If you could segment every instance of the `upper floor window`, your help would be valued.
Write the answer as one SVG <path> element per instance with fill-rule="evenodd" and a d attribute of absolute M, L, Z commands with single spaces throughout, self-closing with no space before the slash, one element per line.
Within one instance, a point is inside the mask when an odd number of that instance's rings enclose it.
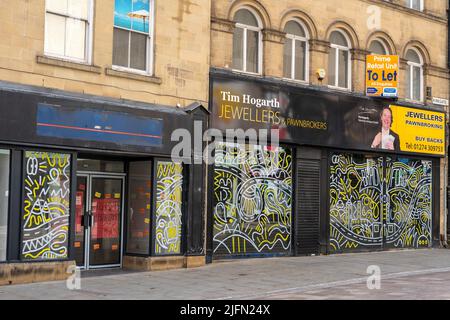
<path fill-rule="evenodd" d="M 92 30 L 92 16 L 91 9 L 92 5 L 91 0 L 46 0 L 45 35 L 44 51 L 46 55 L 82 62 L 90 62 L 90 45 Z"/>
<path fill-rule="evenodd" d="M 151 73 L 152 67 L 152 53 L 153 13 L 153 1 L 149 0 L 115 0 L 114 21 L 113 50 L 113 67 L 145 73 Z"/>
<path fill-rule="evenodd" d="M 424 5 L 423 0 L 406 0 L 406 6 L 412 9 L 416 10 L 423 11 Z"/>
<path fill-rule="evenodd" d="M 261 23 L 256 15 L 252 13 L 249 9 L 239 9 L 234 16 L 234 22 L 236 23 L 233 38 L 233 69 L 253 73 L 260 73 L 262 66 L 262 58 Z"/>
<path fill-rule="evenodd" d="M 384 55 L 388 55 L 389 53 L 389 51 L 384 43 L 380 40 L 373 40 L 370 45 L 369 50 L 371 54 Z"/>
<path fill-rule="evenodd" d="M 328 70 L 329 85 L 332 87 L 344 89 L 351 89 L 351 63 L 350 42 L 347 37 L 343 32 L 339 31 L 333 31 L 330 36 L 330 45 L 331 47 L 329 55 L 329 72 Z"/>
<path fill-rule="evenodd" d="M 423 81 L 423 60 L 420 54 L 414 49 L 408 49 L 406 56 L 407 63 L 406 78 L 406 83 L 407 93 L 406 98 L 410 100 L 422 102 L 424 98 Z"/>
<path fill-rule="evenodd" d="M 306 30 L 298 21 L 290 21 L 285 25 L 284 31 L 286 34 L 286 38 L 284 48 L 284 77 L 295 80 L 308 81 L 309 58 L 309 53 L 308 36 L 305 30 Z"/>

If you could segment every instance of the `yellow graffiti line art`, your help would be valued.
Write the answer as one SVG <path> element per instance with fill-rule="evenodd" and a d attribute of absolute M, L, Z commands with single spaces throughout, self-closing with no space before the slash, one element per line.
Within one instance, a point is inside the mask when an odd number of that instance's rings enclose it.
<path fill-rule="evenodd" d="M 34 254 L 29 253 L 25 254 L 25 258 L 38 259 L 41 255 L 42 257 L 43 253 L 50 251 L 50 248 L 46 248 L 37 253 L 33 255 Z"/>
<path fill-rule="evenodd" d="M 408 235 L 410 236 L 405 236 L 405 246 L 409 246 L 412 245 L 413 241 L 413 235 Z"/>
<path fill-rule="evenodd" d="M 289 234 L 288 234 L 285 236 L 284 236 L 280 233 L 277 233 L 272 241 L 270 241 L 267 239 L 264 240 L 260 242 L 260 246 L 262 247 L 265 244 L 273 245 L 274 244 L 280 239 L 285 242 L 289 240 Z"/>
<path fill-rule="evenodd" d="M 62 155 L 62 156 L 58 154 L 58 165 L 60 168 L 64 168 L 66 165 L 68 161 L 68 157 L 66 155 Z"/>
<path fill-rule="evenodd" d="M 55 167 L 56 163 L 56 159 L 52 159 L 49 155 L 48 153 L 41 153 L 41 158 L 46 161 L 47 161 L 47 162 L 50 166 L 51 167 Z"/>
<path fill-rule="evenodd" d="M 50 207 L 49 209 L 52 211 L 59 211 L 63 216 L 65 213 L 66 212 L 62 209 L 58 207 Z"/>
<path fill-rule="evenodd" d="M 235 253 L 235 237 L 232 237 L 232 252 Z"/>
<path fill-rule="evenodd" d="M 32 215 L 30 218 L 29 222 L 27 226 L 29 228 L 34 227 L 32 226 L 37 226 L 42 224 L 42 218 L 39 216 Z"/>
<path fill-rule="evenodd" d="M 346 243 L 345 248 L 351 249 L 353 248 L 357 248 L 358 246 L 358 244 L 354 242 L 350 242 L 350 241 Z"/>
<path fill-rule="evenodd" d="M 25 200 L 24 203 L 25 204 L 24 209 L 25 213 L 23 217 L 26 218 L 31 214 L 30 210 L 29 209 L 31 206 L 31 202 L 29 200 Z"/>
<path fill-rule="evenodd" d="M 34 180 L 34 184 L 35 182 L 36 187 L 33 188 L 33 195 L 35 199 L 36 197 L 36 189 L 37 191 L 40 187 L 38 182 L 36 181 L 38 180 Z"/>
<path fill-rule="evenodd" d="M 25 183 L 31 188 L 32 187 L 32 183 L 27 179 L 26 178 Z"/>
<path fill-rule="evenodd" d="M 237 245 L 238 253 L 242 252 L 241 251 L 240 246 L 240 237 L 237 237 Z"/>

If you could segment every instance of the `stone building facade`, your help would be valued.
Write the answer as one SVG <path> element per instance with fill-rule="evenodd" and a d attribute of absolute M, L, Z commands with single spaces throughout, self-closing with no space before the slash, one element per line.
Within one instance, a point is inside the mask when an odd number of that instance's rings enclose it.
<path fill-rule="evenodd" d="M 191 0 L 173 1 L 145 0 L 65 0 L 8 1 L 0 3 L 0 86 L 2 178 L 0 225 L 0 285 L 67 278 L 73 273 L 75 264 L 84 269 L 115 267 L 148 270 L 198 266 L 205 263 L 203 248 L 203 194 L 188 191 L 203 187 L 203 167 L 171 163 L 170 153 L 172 148 L 171 133 L 180 127 L 192 131 L 194 120 L 206 121 L 210 42 L 210 6 L 208 1 Z"/>
<path fill-rule="evenodd" d="M 293 196 L 285 203 L 287 223 L 280 223 L 273 220 L 269 209 L 251 213 L 241 207 L 241 196 L 232 194 L 224 200 L 222 195 L 228 187 L 217 180 L 237 170 L 253 176 L 244 169 L 222 161 L 212 169 L 214 188 L 208 226 L 217 229 L 209 233 L 207 250 L 212 259 L 237 256 L 311 254 L 439 245 L 446 237 L 447 207 L 446 203 L 447 169 L 445 133 L 448 116 L 449 82 L 447 1 L 372 0 L 324 1 L 212 0 L 211 29 L 211 75 L 210 106 L 212 125 L 224 130 L 231 127 L 282 129 L 281 143 L 289 150 L 284 156 L 295 158 L 291 161 L 288 176 L 276 192 L 288 188 Z M 374 152 L 376 141 L 365 137 L 371 127 L 361 115 L 365 112 L 375 112 L 369 117 L 375 131 L 379 117 L 376 106 L 382 109 L 391 109 L 391 127 L 402 112 L 410 108 L 422 112 L 435 111 L 440 113 L 440 157 L 432 159 L 411 158 L 396 146 L 397 153 Z M 396 98 L 380 99 L 366 96 L 366 56 L 372 53 L 399 56 L 398 94 Z M 413 161 L 432 166 L 434 171 L 429 176 L 428 193 L 428 222 L 421 225 L 430 232 L 414 229 L 420 222 L 402 220 L 406 215 L 419 211 L 413 202 L 424 195 L 400 194 L 392 180 L 400 172 L 415 172 Z M 268 121 L 263 126 L 255 118 L 236 115 L 239 108 L 251 108 L 234 99 L 234 107 L 219 94 L 224 92 L 232 93 L 235 97 L 249 93 L 263 97 L 274 97 L 285 104 L 280 113 L 281 121 Z M 323 133 L 291 128 L 295 114 L 299 120 L 319 120 L 328 125 L 329 136 Z M 376 172 L 379 182 L 361 188 L 369 172 Z M 253 216 L 254 220 L 235 223 L 223 216 L 236 218 L 242 214 L 246 217 Z M 261 195 L 274 190 L 265 182 L 261 182 Z M 271 230 L 278 228 L 276 233 L 261 238 L 259 230 Z M 256 231 L 241 233 L 243 229 L 252 231 L 252 224 L 257 224 Z M 226 155 L 237 151 L 223 148 Z M 367 148 L 354 142 L 364 140 Z M 231 183 L 239 190 L 241 181 Z M 313 203 L 302 207 L 301 201 Z M 268 222 L 260 224 L 262 215 Z M 404 183 L 411 185 L 411 177 Z M 233 201 L 232 208 L 226 206 Z"/>

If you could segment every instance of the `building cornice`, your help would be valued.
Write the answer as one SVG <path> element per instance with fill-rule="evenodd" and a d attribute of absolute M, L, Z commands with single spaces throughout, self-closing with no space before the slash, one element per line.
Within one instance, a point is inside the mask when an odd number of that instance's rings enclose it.
<path fill-rule="evenodd" d="M 234 32 L 234 28 L 235 26 L 234 22 L 230 21 L 229 20 L 215 17 L 212 17 L 211 20 L 211 30 L 217 31 L 221 32 L 232 33 Z"/>
<path fill-rule="evenodd" d="M 412 16 L 424 18 L 434 22 L 446 25 L 448 20 L 445 16 L 439 16 L 426 10 L 422 11 L 417 10 L 409 8 L 397 2 L 390 2 L 383 0 L 359 0 L 367 3 L 374 4 L 395 10 Z"/>
<path fill-rule="evenodd" d="M 281 43 L 281 44 L 285 42 L 285 39 L 286 33 L 278 31 L 279 30 L 269 29 L 264 29 L 262 30 L 263 36 L 263 41 L 265 41 L 277 43 Z"/>

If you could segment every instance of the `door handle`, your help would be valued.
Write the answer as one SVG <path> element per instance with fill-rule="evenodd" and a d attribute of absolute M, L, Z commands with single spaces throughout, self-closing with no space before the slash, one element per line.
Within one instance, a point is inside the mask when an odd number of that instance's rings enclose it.
<path fill-rule="evenodd" d="M 90 219 L 90 226 L 93 227 L 94 225 L 94 214 L 93 216 L 92 212 L 90 212 L 90 217 L 89 215 Z"/>
<path fill-rule="evenodd" d="M 87 211 L 85 215 L 84 216 L 84 225 L 87 227 L 92 227 L 93 223 L 93 216 L 91 211 Z"/>

